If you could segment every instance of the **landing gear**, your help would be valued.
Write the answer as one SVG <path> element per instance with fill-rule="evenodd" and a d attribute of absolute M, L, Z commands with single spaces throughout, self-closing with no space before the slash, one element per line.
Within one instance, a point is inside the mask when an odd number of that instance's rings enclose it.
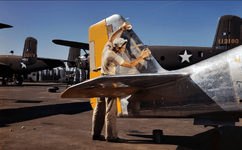
<path fill-rule="evenodd" d="M 17 85 L 21 85 L 23 83 L 23 79 L 21 75 L 15 75 L 14 80 L 14 81 Z"/>
<path fill-rule="evenodd" d="M 81 74 L 80 81 L 82 82 L 86 80 L 86 71 L 83 69 L 79 69 L 81 70 Z"/>
<path fill-rule="evenodd" d="M 2 81 L 2 85 L 7 85 L 7 80 L 8 82 L 7 78 L 4 78 L 3 76 Z"/>

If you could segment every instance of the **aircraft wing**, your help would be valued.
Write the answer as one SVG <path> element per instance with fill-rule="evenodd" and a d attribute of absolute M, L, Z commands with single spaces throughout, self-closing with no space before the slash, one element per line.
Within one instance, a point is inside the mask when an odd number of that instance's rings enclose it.
<path fill-rule="evenodd" d="M 39 57 L 36 59 L 44 61 L 50 68 L 53 68 L 61 66 L 65 66 L 64 61 L 64 60 L 57 59 L 43 58 L 39 58 Z"/>
<path fill-rule="evenodd" d="M 54 43 L 60 45 L 72 47 L 79 48 L 87 50 L 89 50 L 89 44 L 87 43 L 75 42 L 73 41 L 63 40 L 56 39 L 51 41 Z"/>
<path fill-rule="evenodd" d="M 75 85 L 70 87 L 65 91 L 62 93 L 61 97 L 64 98 L 83 98 L 104 97 L 117 97 L 121 98 L 126 97 L 135 93 L 141 89 L 157 86 L 167 83 L 186 76 L 186 74 L 172 73 L 160 74 L 156 73 L 158 74 L 141 74 L 127 75 L 105 76 L 100 77 L 89 80 Z"/>
<path fill-rule="evenodd" d="M 0 62 L 0 66 L 9 66 L 7 64 L 3 63 Z"/>
<path fill-rule="evenodd" d="M 13 26 L 1 23 L 0 24 L 0 29 L 7 28 L 12 28 Z"/>

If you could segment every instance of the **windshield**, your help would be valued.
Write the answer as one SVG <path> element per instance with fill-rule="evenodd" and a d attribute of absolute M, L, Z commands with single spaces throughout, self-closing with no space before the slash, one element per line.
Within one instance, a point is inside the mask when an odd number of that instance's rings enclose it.
<path fill-rule="evenodd" d="M 147 46 L 145 46 L 133 30 L 125 30 L 121 35 L 121 37 L 128 40 L 127 44 L 126 49 L 121 55 L 122 58 L 127 61 L 131 62 L 138 58 L 143 50 L 147 49 Z M 131 68 L 129 68 L 118 66 L 116 70 L 116 74 L 130 74 L 149 73 L 156 73 L 164 69 L 161 68 L 161 67 L 151 54 L 150 55 L 150 56 L 141 61 L 136 67 L 129 69 Z"/>

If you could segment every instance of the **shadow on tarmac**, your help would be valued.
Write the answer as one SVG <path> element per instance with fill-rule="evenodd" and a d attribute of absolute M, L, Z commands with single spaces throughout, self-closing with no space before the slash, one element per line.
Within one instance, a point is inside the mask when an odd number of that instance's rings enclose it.
<path fill-rule="evenodd" d="M 236 126 L 223 126 L 218 128 L 209 130 L 205 132 L 203 132 L 193 136 L 179 136 L 163 135 L 161 139 L 161 144 L 179 145 L 178 146 L 176 150 L 241 150 L 242 148 L 242 127 Z M 128 136 L 132 136 L 141 137 L 149 139 L 150 140 L 128 140 L 126 141 L 130 144 L 148 144 L 155 143 L 153 140 L 153 135 L 132 134 L 127 134 Z"/>
<path fill-rule="evenodd" d="M 12 109 L 6 109 L 0 110 L 0 127 L 4 127 L 8 124 L 20 122 L 35 119 L 50 116 L 61 114 L 66 114 L 71 115 L 81 113 L 87 111 L 92 110 L 90 103 L 91 102 L 78 102 L 74 103 L 69 103 L 52 105 L 40 106 L 29 107 Z"/>

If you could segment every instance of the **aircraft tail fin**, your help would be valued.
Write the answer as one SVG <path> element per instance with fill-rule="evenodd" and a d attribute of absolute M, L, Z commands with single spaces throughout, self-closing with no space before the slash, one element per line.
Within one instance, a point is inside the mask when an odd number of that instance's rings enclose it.
<path fill-rule="evenodd" d="M 22 62 L 27 65 L 30 65 L 36 63 L 37 59 L 37 40 L 35 38 L 31 37 L 27 37 L 25 41 L 23 52 L 22 58 Z"/>
<path fill-rule="evenodd" d="M 98 68 L 101 67 L 101 59 L 102 53 L 104 46 L 108 41 L 109 37 L 114 32 L 125 22 L 125 20 L 122 16 L 115 14 L 93 25 L 89 28 L 89 41 L 90 63 L 90 78 L 94 78 L 100 76 L 101 72 L 97 72 Z M 127 39 L 127 43 L 126 50 L 123 52 L 121 57 L 125 60 L 131 62 L 138 58 L 140 56 L 141 52 L 147 48 L 142 42 L 133 30 L 132 28 L 131 30 L 127 30 L 120 33 L 117 37 L 121 37 L 125 39 Z M 116 70 L 116 75 L 127 74 L 153 73 L 164 71 L 164 70 L 154 58 L 151 53 L 149 57 L 149 58 L 142 60 L 136 67 L 132 68 L 133 69 L 118 66 Z"/>
<path fill-rule="evenodd" d="M 68 67 L 75 67 L 76 63 L 75 65 L 75 61 L 80 55 L 80 48 L 78 48 L 70 47 L 69 51 L 68 60 L 70 62 L 67 63 Z"/>
<path fill-rule="evenodd" d="M 224 15 L 219 18 L 218 24 L 214 40 L 213 44 L 213 48 L 215 49 L 228 50 L 238 46 L 242 44 L 242 19 L 239 17 L 231 15 Z"/>

